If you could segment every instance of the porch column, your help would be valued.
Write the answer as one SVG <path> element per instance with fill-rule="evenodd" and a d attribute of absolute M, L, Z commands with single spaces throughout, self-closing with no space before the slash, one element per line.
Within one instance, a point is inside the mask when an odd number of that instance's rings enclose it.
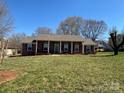
<path fill-rule="evenodd" d="M 48 53 L 49 55 L 50 45 L 50 41 L 48 41 Z"/>
<path fill-rule="evenodd" d="M 36 41 L 36 46 L 35 51 L 35 55 L 37 55 L 37 53 L 38 41 Z"/>
<path fill-rule="evenodd" d="M 60 40 L 60 55 L 62 52 L 61 47 L 62 43 Z"/>
<path fill-rule="evenodd" d="M 73 42 L 71 42 L 71 54 L 73 54 Z"/>
<path fill-rule="evenodd" d="M 92 46 L 94 47 L 94 55 L 96 52 L 96 45 Z"/>
<path fill-rule="evenodd" d="M 82 54 L 84 54 L 84 44 L 82 42 Z"/>

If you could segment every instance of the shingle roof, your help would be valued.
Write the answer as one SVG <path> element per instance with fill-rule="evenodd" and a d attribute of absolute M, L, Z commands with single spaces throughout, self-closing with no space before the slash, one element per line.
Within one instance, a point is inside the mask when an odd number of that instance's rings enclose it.
<path fill-rule="evenodd" d="M 80 36 L 72 35 L 39 35 L 39 36 L 32 38 L 34 37 L 28 37 L 23 39 L 22 42 L 25 43 L 30 43 L 34 40 L 48 41 L 63 41 L 76 42 L 83 42 L 83 44 L 88 45 L 95 45 L 97 44 L 90 39 L 85 39 Z"/>
<path fill-rule="evenodd" d="M 84 43 L 82 44 L 87 45 L 96 45 L 96 43 L 90 39 L 85 39 Z"/>
<path fill-rule="evenodd" d="M 36 40 L 42 40 L 55 41 L 84 41 L 84 40 L 81 36 L 71 35 L 41 35 L 37 37 L 36 36 Z"/>
<path fill-rule="evenodd" d="M 32 37 L 25 37 L 27 38 L 23 38 L 22 43 L 30 43 L 34 40 L 36 39 Z"/>

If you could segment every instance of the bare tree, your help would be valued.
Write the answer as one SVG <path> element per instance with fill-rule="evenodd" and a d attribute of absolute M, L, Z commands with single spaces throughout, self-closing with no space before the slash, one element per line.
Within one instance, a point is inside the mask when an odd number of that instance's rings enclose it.
<path fill-rule="evenodd" d="M 112 48 L 114 52 L 114 55 L 118 55 L 118 52 L 121 46 L 124 45 L 124 35 L 122 34 L 117 34 L 118 30 L 117 32 L 116 28 L 113 28 L 110 33 L 109 44 Z"/>
<path fill-rule="evenodd" d="M 107 30 L 107 26 L 104 21 L 88 20 L 85 20 L 82 25 L 80 29 L 81 29 L 82 36 L 86 37 L 84 38 L 89 38 L 93 40 L 94 41 L 99 37 L 97 36 L 103 35 L 103 33 Z"/>
<path fill-rule="evenodd" d="M 38 27 L 34 33 L 33 32 L 32 36 L 37 36 L 43 34 L 52 34 L 52 30 L 50 28 L 44 27 Z"/>
<path fill-rule="evenodd" d="M 9 45 L 12 46 L 18 50 L 16 51 L 21 51 L 22 45 L 22 39 L 26 37 L 26 34 L 22 33 L 14 33 L 10 36 L 9 41 Z"/>
<path fill-rule="evenodd" d="M 0 63 L 3 63 L 4 56 L 4 52 L 7 46 L 7 42 L 8 42 L 6 39 L 7 34 L 11 31 L 12 31 L 12 27 L 13 23 L 12 18 L 11 18 L 7 9 L 7 7 L 4 1 L 2 0 L 0 0 L 0 44 L 1 42 L 0 46 L 1 44 L 0 53 Z"/>
<path fill-rule="evenodd" d="M 80 17 L 75 16 L 73 17 L 69 17 L 65 20 L 61 22 L 57 30 L 57 34 L 70 35 L 80 35 L 80 26 L 82 25 L 83 19 Z"/>

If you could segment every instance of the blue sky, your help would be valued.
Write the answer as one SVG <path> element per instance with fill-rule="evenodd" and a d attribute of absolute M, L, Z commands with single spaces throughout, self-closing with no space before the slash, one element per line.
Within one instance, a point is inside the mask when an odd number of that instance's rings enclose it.
<path fill-rule="evenodd" d="M 47 27 L 51 28 L 54 32 L 55 31 L 61 21 L 70 16 L 80 16 L 84 18 L 85 19 L 90 19 L 103 20 L 107 23 L 109 28 L 110 28 L 113 26 L 117 26 L 117 27 L 120 31 L 124 26 L 124 0 L 6 0 L 8 6 L 12 16 L 13 16 L 14 20 L 15 32 L 23 32 L 29 35 L 31 35 L 36 29 L 36 28 L 40 26 Z"/>

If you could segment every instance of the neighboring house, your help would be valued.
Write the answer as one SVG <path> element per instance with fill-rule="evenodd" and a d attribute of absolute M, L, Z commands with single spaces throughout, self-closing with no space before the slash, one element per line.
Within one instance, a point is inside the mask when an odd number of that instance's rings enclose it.
<path fill-rule="evenodd" d="M 120 48 L 119 50 L 122 51 L 124 51 L 124 43 Z"/>
<path fill-rule="evenodd" d="M 23 38 L 22 47 L 22 55 L 24 56 L 33 55 L 48 54 L 88 54 L 95 53 L 95 48 L 96 42 L 95 44 L 92 40 L 88 39 L 85 39 L 80 36 L 70 35 L 41 35 L 33 38 L 29 37 L 28 37 L 24 39 Z"/>
<path fill-rule="evenodd" d="M 112 49 L 107 42 L 99 40 L 97 41 L 96 42 L 97 46 L 96 44 L 96 50 L 100 52 L 107 51 L 111 51 Z"/>
<path fill-rule="evenodd" d="M 12 46 L 10 42 L 7 43 L 7 46 L 6 49 L 4 50 L 5 56 L 13 56 L 17 54 L 17 48 L 14 47 L 14 46 Z M 1 45 L 0 45 L 0 49 L 1 49 Z M 0 43 L 1 44 L 1 43 Z"/>

